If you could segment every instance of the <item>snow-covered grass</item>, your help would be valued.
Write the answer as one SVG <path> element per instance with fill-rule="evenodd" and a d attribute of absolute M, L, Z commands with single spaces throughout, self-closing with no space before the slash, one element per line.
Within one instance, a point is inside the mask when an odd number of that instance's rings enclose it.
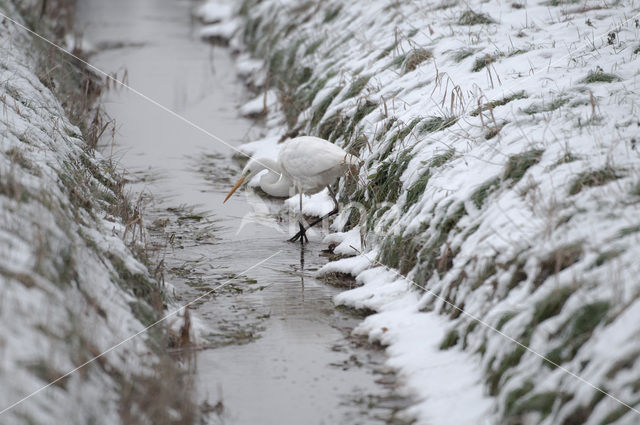
<path fill-rule="evenodd" d="M 406 2 L 379 0 L 357 2 L 327 1 L 244 0 L 236 10 L 236 32 L 229 44 L 240 52 L 238 63 L 252 86 L 275 92 L 280 104 L 266 114 L 267 138 L 308 134 L 326 138 L 364 159 L 358 182 L 341 180 L 339 193 L 342 203 L 356 202 L 366 209 L 347 208 L 333 225 L 343 233 L 357 226 L 366 231 L 366 251 L 428 291 L 406 284 L 400 289 L 396 277 L 372 280 L 354 258 L 351 271 L 367 287 L 340 295 L 338 302 L 384 310 L 395 308 L 400 321 L 389 315 L 369 317 L 362 328 L 375 339 L 383 326 L 398 336 L 387 339 L 391 361 L 425 401 L 414 410 L 421 423 L 441 421 L 448 410 L 430 410 L 428 374 L 411 378 L 428 364 L 434 346 L 469 353 L 477 364 L 470 373 L 482 380 L 484 394 L 492 396 L 491 415 L 479 412 L 477 422 L 488 417 L 502 423 L 578 424 L 637 423 L 638 414 L 466 316 L 442 300 L 447 300 L 630 405 L 640 403 L 640 368 L 636 363 L 640 327 L 639 234 L 638 212 L 640 197 L 638 141 L 640 137 L 639 105 L 640 3 L 595 0 L 573 1 L 452 2 L 431 0 Z M 396 307 L 390 295 L 372 307 L 366 299 L 390 291 L 411 293 L 415 302 Z M 400 343 L 404 335 L 430 342 L 434 326 L 448 326 L 444 341 L 426 346 Z M 402 321 L 445 325 L 403 326 Z M 255 57 L 264 59 L 264 69 L 255 70 Z M 450 318 L 448 322 L 427 318 L 435 314 Z M 349 271 L 341 261 L 332 270 Z"/>
<path fill-rule="evenodd" d="M 0 424 L 99 423 L 188 423 L 195 412 L 183 371 L 166 355 L 167 335 L 162 327 L 156 328 L 61 379 L 57 379 L 136 333 L 160 317 L 165 299 L 160 286 L 143 261 L 140 216 L 122 192 L 123 180 L 105 159 L 88 145 L 92 129 L 84 114 L 96 96 L 97 84 L 63 53 L 53 51 L 5 18 L 0 26 L 0 253 L 0 411 L 56 380 L 54 384 L 0 415 Z M 0 12 L 24 23 L 13 3 L 0 1 Z M 46 15 L 38 20 L 38 30 L 50 37 L 55 37 Z M 54 16 L 64 9 L 59 2 L 48 2 Z M 28 11 L 40 11 L 26 2 L 19 5 Z"/>

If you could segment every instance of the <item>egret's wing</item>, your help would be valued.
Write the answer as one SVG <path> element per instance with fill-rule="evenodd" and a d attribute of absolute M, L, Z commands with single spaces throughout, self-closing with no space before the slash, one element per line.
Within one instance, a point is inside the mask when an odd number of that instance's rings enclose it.
<path fill-rule="evenodd" d="M 310 178 L 321 174 L 337 166 L 351 163 L 355 157 L 346 153 L 343 149 L 323 139 L 309 136 L 294 139 L 286 143 L 280 151 L 279 160 L 280 164 L 284 171 L 294 179 L 301 179 Z"/>

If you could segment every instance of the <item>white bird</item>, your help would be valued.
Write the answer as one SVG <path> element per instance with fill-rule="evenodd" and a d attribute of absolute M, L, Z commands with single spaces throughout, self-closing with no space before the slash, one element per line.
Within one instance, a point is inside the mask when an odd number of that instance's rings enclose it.
<path fill-rule="evenodd" d="M 334 202 L 334 208 L 329 214 L 311 223 L 307 228 L 299 221 L 300 231 L 290 241 L 295 241 L 299 239 L 303 242 L 306 238 L 305 232 L 310 227 L 338 212 L 338 204 L 330 186 L 338 178 L 349 172 L 355 172 L 360 162 L 359 158 L 346 152 L 341 148 L 323 139 L 310 136 L 303 136 L 288 140 L 283 144 L 279 152 L 278 161 L 263 158 L 250 160 L 243 170 L 242 174 L 223 202 L 226 202 L 231 196 L 243 183 L 248 181 L 259 172 L 265 169 L 270 171 L 260 178 L 260 186 L 267 194 L 280 197 L 288 197 L 292 188 L 300 195 L 300 214 L 302 210 L 302 193 L 312 194 L 320 191 L 327 187 Z"/>

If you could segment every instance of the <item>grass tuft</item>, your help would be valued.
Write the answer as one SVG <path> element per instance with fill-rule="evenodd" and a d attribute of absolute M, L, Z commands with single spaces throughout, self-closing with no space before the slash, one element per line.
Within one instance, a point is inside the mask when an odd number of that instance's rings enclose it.
<path fill-rule="evenodd" d="M 511 186 L 512 186 L 519 182 L 525 174 L 528 169 L 539 162 L 544 151 L 537 149 L 533 149 L 522 153 L 510 156 L 507 162 L 504 174 L 504 179 L 512 179 Z"/>
<path fill-rule="evenodd" d="M 361 76 L 354 81 L 349 88 L 347 92 L 342 99 L 348 99 L 357 96 L 366 86 L 371 76 Z"/>
<path fill-rule="evenodd" d="M 433 57 L 431 52 L 423 48 L 414 49 L 407 54 L 405 59 L 403 63 L 403 72 L 408 73 L 413 71 L 419 67 L 422 63 Z"/>
<path fill-rule="evenodd" d="M 323 18 L 323 23 L 327 23 L 333 21 L 339 14 L 342 8 L 342 7 L 341 3 L 335 7 L 327 10 L 325 13 L 324 20 Z"/>
<path fill-rule="evenodd" d="M 465 25 L 470 26 L 474 25 L 491 24 L 495 22 L 490 16 L 482 13 L 478 13 L 470 9 L 463 12 L 460 17 L 458 21 L 458 25 Z"/>
<path fill-rule="evenodd" d="M 496 369 L 491 368 L 488 372 L 487 384 L 489 385 L 489 393 L 493 396 L 497 395 L 500 388 L 502 377 L 507 370 L 518 365 L 526 350 L 523 347 L 518 345 L 511 353 L 504 357 Z M 491 363 L 491 365 L 495 362 L 495 358 Z"/>
<path fill-rule="evenodd" d="M 522 108 L 522 112 L 528 115 L 532 115 L 543 112 L 549 112 L 554 111 L 569 103 L 570 99 L 564 96 L 559 96 L 547 104 L 541 103 L 534 103 L 523 109 Z"/>
<path fill-rule="evenodd" d="M 481 209 L 487 197 L 494 191 L 499 188 L 499 184 L 500 182 L 499 178 L 494 178 L 484 183 L 471 195 L 471 199 L 477 208 Z"/>
<path fill-rule="evenodd" d="M 455 329 L 451 329 L 445 336 L 443 340 L 440 345 L 440 350 L 446 350 L 453 347 L 454 346 L 458 343 L 459 339 L 459 335 L 457 330 Z"/>
<path fill-rule="evenodd" d="M 574 264 L 582 259 L 584 252 L 580 243 L 575 243 L 560 247 L 551 253 L 544 259 L 540 262 L 540 270 L 533 283 L 535 288 L 536 288 L 543 284 L 547 278 L 558 273 Z"/>
<path fill-rule="evenodd" d="M 533 324 L 538 324 L 560 313 L 561 310 L 567 300 L 573 292 L 572 288 L 566 287 L 553 290 L 546 298 L 536 303 L 536 304 L 532 320 Z"/>
<path fill-rule="evenodd" d="M 315 109 L 311 119 L 310 126 L 313 130 L 319 123 L 323 117 L 326 111 L 329 107 L 335 98 L 339 93 L 341 91 L 341 87 L 335 87 L 320 103 Z"/>
<path fill-rule="evenodd" d="M 580 192 L 583 188 L 601 186 L 623 177 L 610 167 L 607 167 L 599 170 L 583 172 L 578 175 L 569 188 L 569 194 L 574 195 Z"/>
<path fill-rule="evenodd" d="M 528 380 L 523 386 L 519 388 L 508 393 L 505 399 L 505 411 L 507 415 L 512 415 L 514 411 L 515 404 L 524 396 L 530 392 L 535 386 Z"/>
<path fill-rule="evenodd" d="M 458 63 L 462 62 L 466 58 L 471 56 L 475 53 L 476 49 L 470 48 L 462 48 L 453 52 L 451 56 L 454 61 Z"/>
<path fill-rule="evenodd" d="M 493 55 L 485 54 L 484 55 L 477 57 L 472 67 L 472 72 L 477 72 L 481 70 L 487 66 L 489 64 L 493 62 L 497 59 L 497 56 Z"/>
<path fill-rule="evenodd" d="M 498 100 L 493 101 L 485 103 L 482 107 L 482 112 L 491 109 L 508 104 L 514 100 L 526 98 L 527 96 L 526 92 L 523 90 L 504 97 Z M 470 115 L 473 116 L 478 116 L 481 111 L 480 109 L 475 109 L 477 110 L 472 111 Z"/>
<path fill-rule="evenodd" d="M 613 250 L 608 250 L 603 252 L 599 254 L 595 261 L 594 260 L 593 268 L 602 266 L 605 263 L 615 258 L 616 258 L 624 252 L 623 250 L 615 249 L 611 249 Z"/>
<path fill-rule="evenodd" d="M 429 165 L 432 167 L 440 167 L 453 158 L 456 152 L 454 148 L 451 148 L 442 154 L 434 156 L 431 160 Z"/>
<path fill-rule="evenodd" d="M 600 70 L 596 70 L 598 71 L 593 71 L 589 72 L 587 76 L 581 81 L 584 83 L 610 83 L 618 81 L 622 81 L 620 77 L 614 74 L 604 72 Z"/>
<path fill-rule="evenodd" d="M 541 393 L 535 394 L 515 405 L 512 410 L 512 414 L 518 416 L 530 412 L 539 412 L 541 415 L 541 420 L 547 417 L 552 410 L 554 403 L 559 394 L 555 392 L 543 392 Z"/>
<path fill-rule="evenodd" d="M 409 189 L 406 196 L 406 200 L 403 208 L 405 212 L 420 199 L 424 192 L 431 176 L 430 170 L 427 170 Z"/>
<path fill-rule="evenodd" d="M 422 135 L 439 131 L 447 128 L 453 125 L 457 122 L 458 117 L 447 117 L 431 116 L 425 120 L 419 129 L 419 134 Z"/>

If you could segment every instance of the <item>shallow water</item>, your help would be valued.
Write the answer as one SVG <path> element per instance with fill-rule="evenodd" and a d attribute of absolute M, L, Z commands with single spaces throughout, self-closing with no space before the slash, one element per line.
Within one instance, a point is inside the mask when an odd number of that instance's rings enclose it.
<path fill-rule="evenodd" d="M 236 78 L 230 53 L 224 48 L 210 46 L 197 39 L 197 25 L 190 17 L 192 1 L 160 0 L 80 0 L 78 6 L 77 25 L 87 41 L 100 48 L 90 61 L 107 72 L 126 77 L 131 86 L 224 140 L 227 144 L 216 141 L 126 89 L 109 90 L 103 98 L 105 110 L 116 121 L 118 130 L 114 140 L 103 139 L 103 153 L 111 155 L 129 171 L 135 190 L 154 194 L 147 222 L 152 221 L 157 239 L 165 238 L 168 247 L 161 252 L 168 272 L 165 279 L 176 287 L 176 298 L 181 305 L 223 283 L 229 283 L 193 306 L 195 319 L 205 331 L 201 349 L 196 353 L 196 381 L 201 404 L 212 407 L 206 418 L 209 423 L 242 424 L 348 424 L 387 423 L 408 401 L 394 394 L 395 376 L 383 367 L 384 353 L 348 335 L 360 318 L 352 312 L 335 309 L 331 299 L 339 291 L 314 278 L 312 273 L 327 261 L 321 254 L 321 235 L 316 234 L 306 247 L 287 242 L 287 230 L 272 213 L 282 206 L 278 201 L 264 200 L 246 191 L 221 204 L 240 168 L 231 158 L 235 146 L 260 132 L 253 122 L 238 117 L 237 106 L 249 96 Z M 248 272 L 243 271 L 274 254 L 273 258 Z"/>

